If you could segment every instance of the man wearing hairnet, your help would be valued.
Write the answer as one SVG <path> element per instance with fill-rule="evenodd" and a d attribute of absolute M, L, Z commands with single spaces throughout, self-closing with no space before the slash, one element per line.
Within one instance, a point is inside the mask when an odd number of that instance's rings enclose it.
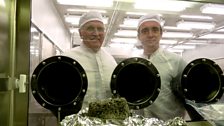
<path fill-rule="evenodd" d="M 155 102 L 148 107 L 142 110 L 137 110 L 136 113 L 148 117 L 152 118 L 152 117 L 164 120 L 172 119 L 175 117 L 183 117 L 183 119 L 185 115 L 184 100 L 178 96 L 175 92 L 173 92 L 171 87 L 177 85 L 175 84 L 180 83 L 181 75 L 183 70 L 187 64 L 180 56 L 174 53 L 169 52 L 160 48 L 160 43 L 159 43 L 163 33 L 162 28 L 160 17 L 156 15 L 145 15 L 145 16 L 140 17 L 137 29 L 138 35 L 138 39 L 143 48 L 143 53 L 141 57 L 145 58 L 152 62 L 153 64 L 157 69 L 160 75 L 161 81 L 161 90 Z"/>
<path fill-rule="evenodd" d="M 73 48 L 70 52 L 66 52 L 62 55 L 68 56 L 78 61 L 84 69 L 87 75 L 88 83 L 88 87 L 86 95 L 85 95 L 83 104 L 82 108 L 88 107 L 89 102 L 99 99 L 110 98 L 111 96 L 110 85 L 111 75 L 117 64 L 114 58 L 107 52 L 102 48 L 101 47 L 103 43 L 105 35 L 105 27 L 103 22 L 102 15 L 99 13 L 94 11 L 90 11 L 90 12 L 83 14 L 80 19 L 79 24 L 79 33 L 82 40 L 82 42 L 80 46 Z"/>

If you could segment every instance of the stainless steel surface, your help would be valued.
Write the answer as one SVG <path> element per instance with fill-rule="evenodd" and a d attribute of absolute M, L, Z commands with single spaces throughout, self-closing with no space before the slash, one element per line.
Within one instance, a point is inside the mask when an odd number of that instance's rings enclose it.
<path fill-rule="evenodd" d="M 0 118 L 0 125 L 4 126 L 9 126 L 10 122 L 10 118 L 12 118 L 12 116 L 10 116 L 10 110 L 11 94 L 12 96 L 11 91 L 8 91 L 8 81 L 7 77 L 9 74 L 9 51 L 10 35 L 11 28 L 10 17 L 11 14 L 10 9 L 13 7 L 11 6 L 13 1 L 9 0 L 11 1 L 4 1 L 4 3 L 0 5 L 0 19 L 1 17 L 0 25 L 1 29 L 0 30 L 0 67 L 1 79 L 0 86 L 1 84 L 0 99 L 0 113 L 1 111 Z"/>
<path fill-rule="evenodd" d="M 30 6 L 31 0 L 18 0 L 17 3 L 17 10 L 16 29 L 16 39 L 15 44 L 16 42 L 15 59 L 15 77 L 17 77 L 18 78 L 20 74 L 24 74 L 29 75 L 29 66 L 30 58 L 29 60 L 30 48 L 30 30 L 31 8 Z M 15 101 L 14 108 L 14 121 L 13 119 L 14 125 L 12 126 L 25 126 L 27 125 L 28 107 L 28 89 L 30 88 L 27 88 L 27 92 L 22 94 L 17 91 L 19 90 L 15 90 L 15 96 L 14 94 Z"/>
<path fill-rule="evenodd" d="M 8 43 L 7 43 L 9 40 L 8 34 L 9 30 L 9 10 L 8 12 L 7 7 L 10 5 L 6 3 L 5 2 L 5 7 L 4 5 L 0 5 L 0 20 L 1 18 L 0 23 L 0 73 L 2 73 L 6 72 L 6 68 L 8 68 L 7 63 L 8 65 L 8 51 L 7 53 Z"/>
<path fill-rule="evenodd" d="M 15 78 L 8 78 L 10 77 L 3 75 L 5 74 L 0 74 L 0 92 L 3 91 L 7 91 L 12 90 L 16 88 L 17 88 L 16 85 L 17 79 Z"/>
<path fill-rule="evenodd" d="M 3 75 L 0 74 L 0 91 L 8 91 L 10 88 L 9 83 L 9 79 Z"/>
<path fill-rule="evenodd" d="M 30 39 L 31 37 L 30 44 L 30 76 L 32 76 L 32 74 L 40 62 L 46 58 L 59 54 L 60 54 L 61 50 L 54 44 L 52 40 L 39 29 L 36 25 L 32 23 L 31 26 L 31 34 Z M 57 118 L 53 114 L 50 110 L 46 109 L 39 104 L 33 96 L 30 90 L 29 105 L 29 109 L 28 126 L 56 126 L 58 122 Z"/>
<path fill-rule="evenodd" d="M 2 0 L 0 6 L 0 37 L 0 86 L 0 113 L 1 111 L 0 118 L 0 126 L 23 126 L 27 125 L 27 119 L 28 97 L 28 93 L 20 94 L 16 88 L 15 90 L 15 79 L 18 78 L 20 74 L 24 74 L 29 75 L 29 42 L 30 20 L 30 0 Z"/>

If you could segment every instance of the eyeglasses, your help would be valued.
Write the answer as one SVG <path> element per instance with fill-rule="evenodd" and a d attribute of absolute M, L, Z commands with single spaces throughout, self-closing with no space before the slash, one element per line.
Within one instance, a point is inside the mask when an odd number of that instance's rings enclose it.
<path fill-rule="evenodd" d="M 92 33 L 96 32 L 103 33 L 105 31 L 104 27 L 100 27 L 88 26 L 89 27 L 85 27 L 84 30 L 86 30 L 88 32 Z"/>

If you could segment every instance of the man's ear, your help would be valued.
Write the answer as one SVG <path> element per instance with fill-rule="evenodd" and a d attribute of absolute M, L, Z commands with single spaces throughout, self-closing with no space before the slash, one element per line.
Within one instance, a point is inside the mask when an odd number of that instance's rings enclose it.
<path fill-rule="evenodd" d="M 160 33 L 162 37 L 164 30 L 160 25 L 160 29 L 161 33 Z"/>
<path fill-rule="evenodd" d="M 138 31 L 137 36 L 138 40 L 140 35 Z"/>
<path fill-rule="evenodd" d="M 83 40 L 83 36 L 81 30 L 82 29 L 78 29 L 78 31 L 81 39 L 82 38 Z"/>

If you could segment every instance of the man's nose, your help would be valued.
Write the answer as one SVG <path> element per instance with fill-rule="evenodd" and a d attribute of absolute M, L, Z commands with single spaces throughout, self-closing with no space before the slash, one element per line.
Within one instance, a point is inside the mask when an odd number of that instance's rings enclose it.
<path fill-rule="evenodd" d="M 99 32 L 97 28 L 96 27 L 93 31 L 94 36 L 95 35 L 99 35 Z"/>
<path fill-rule="evenodd" d="M 153 34 L 152 30 L 150 28 L 147 33 L 148 36 L 152 36 Z"/>

